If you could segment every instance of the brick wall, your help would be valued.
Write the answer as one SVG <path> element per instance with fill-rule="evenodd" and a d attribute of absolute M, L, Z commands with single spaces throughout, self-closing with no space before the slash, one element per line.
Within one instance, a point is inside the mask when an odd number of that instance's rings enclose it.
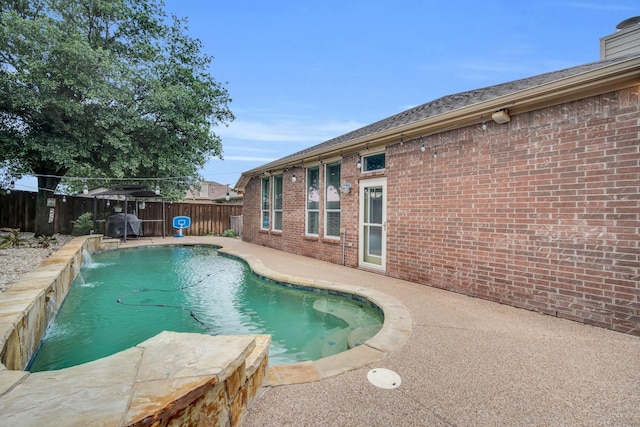
<path fill-rule="evenodd" d="M 282 231 L 266 230 L 260 230 L 260 217 L 261 177 L 252 178 L 246 187 L 243 197 L 243 211 L 244 219 L 243 240 L 277 249 L 286 251 L 335 263 L 342 263 L 341 242 L 335 239 L 324 239 L 324 219 L 322 210 L 320 211 L 319 228 L 319 237 L 305 236 L 306 170 L 300 167 L 295 169 L 291 169 L 283 174 L 283 224 Z M 320 182 L 324 181 L 324 168 L 320 167 Z M 298 175 L 295 184 L 291 179 L 294 172 Z"/>
<path fill-rule="evenodd" d="M 474 126 L 425 137 L 427 151 L 421 152 L 419 140 L 387 147 L 387 275 L 640 336 L 640 115 L 639 86 L 515 116 L 509 124 L 500 125 L 490 121 L 486 130 Z M 336 263 L 342 261 L 342 245 L 304 237 L 304 172 L 298 168 L 298 183 L 292 183 L 289 175 L 285 175 L 285 213 L 283 234 L 275 235 L 258 231 L 260 179 L 252 180 L 245 196 L 245 240 Z M 355 157 L 343 158 L 342 179 L 354 184 L 351 194 L 343 197 L 342 226 L 347 230 L 346 265 L 357 267 L 358 184 Z"/>

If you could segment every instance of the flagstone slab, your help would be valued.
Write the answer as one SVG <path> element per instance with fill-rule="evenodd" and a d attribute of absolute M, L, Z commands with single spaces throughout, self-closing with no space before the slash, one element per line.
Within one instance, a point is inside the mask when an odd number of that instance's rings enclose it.
<path fill-rule="evenodd" d="M 242 414 L 233 413 L 232 405 L 245 410 L 247 402 L 237 398 L 246 396 L 245 386 L 251 379 L 244 375 L 245 359 L 256 350 L 256 336 L 215 336 L 165 331 L 135 347 L 95 361 L 60 370 L 31 373 L 23 371 L 0 370 L 0 418 L 6 425 L 27 426 L 62 425 L 145 425 L 152 420 L 184 419 L 191 420 L 242 420 Z M 270 339 L 260 336 L 259 354 L 263 360 L 267 358 Z M 231 386 L 225 382 L 231 378 L 235 383 Z M 233 376 L 238 372 L 242 373 L 241 377 Z M 261 374 L 265 370 L 255 370 Z"/>

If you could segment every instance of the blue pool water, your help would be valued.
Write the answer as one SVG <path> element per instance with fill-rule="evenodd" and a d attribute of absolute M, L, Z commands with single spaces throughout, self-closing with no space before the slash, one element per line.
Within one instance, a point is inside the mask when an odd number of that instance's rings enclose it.
<path fill-rule="evenodd" d="M 219 254 L 215 248 L 206 246 L 162 246 L 112 251 L 94 254 L 92 263 L 83 265 L 81 273 L 72 285 L 65 301 L 49 328 L 29 369 L 33 372 L 58 369 L 83 363 L 107 356 L 131 347 L 165 330 L 214 334 L 271 334 L 272 340 L 269 355 L 271 365 L 308 360 L 314 360 L 344 351 L 359 344 L 377 333 L 382 326 L 383 318 L 379 310 L 367 303 L 353 298 L 291 287 L 265 280 L 255 275 L 244 262 Z"/>

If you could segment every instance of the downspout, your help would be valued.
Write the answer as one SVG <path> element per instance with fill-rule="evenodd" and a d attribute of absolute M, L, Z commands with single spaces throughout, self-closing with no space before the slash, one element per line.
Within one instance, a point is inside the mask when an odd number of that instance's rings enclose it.
<path fill-rule="evenodd" d="M 342 230 L 342 265 L 345 266 L 345 253 L 346 235 L 346 230 L 344 227 Z"/>

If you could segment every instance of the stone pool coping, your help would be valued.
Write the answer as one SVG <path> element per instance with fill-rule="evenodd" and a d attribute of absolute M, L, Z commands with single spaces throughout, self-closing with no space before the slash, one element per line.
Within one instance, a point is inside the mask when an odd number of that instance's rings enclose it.
<path fill-rule="evenodd" d="M 291 276 L 270 270 L 257 258 L 231 244 L 235 240 L 207 237 L 203 238 L 136 240 L 122 242 L 95 235 L 75 238 L 0 295 L 0 417 L 20 425 L 35 425 L 69 418 L 71 413 L 80 424 L 146 425 L 166 418 L 188 420 L 203 416 L 228 421 L 232 426 L 239 423 L 247 406 L 256 395 L 258 387 L 312 382 L 344 373 L 368 365 L 400 349 L 406 342 L 411 332 L 411 318 L 407 309 L 400 301 L 383 293 L 363 287 Z M 54 372 L 30 373 L 23 370 L 36 350 L 49 322 L 61 304 L 82 262 L 82 249 L 92 252 L 109 249 L 156 245 L 209 245 L 221 247 L 220 251 L 244 260 L 255 273 L 274 281 L 324 289 L 330 292 L 352 294 L 365 299 L 379 307 L 384 315 L 384 326 L 375 336 L 357 347 L 323 359 L 267 367 L 269 336 L 237 336 L 232 339 L 239 347 L 212 342 L 233 338 L 225 336 L 216 337 L 193 334 L 163 333 L 135 347 L 100 360 Z M 202 358 L 207 360 L 194 381 L 185 377 L 184 365 L 194 365 L 194 342 L 202 342 L 206 348 L 231 348 L 232 358 L 225 367 L 210 361 L 212 354 Z M 156 349 L 171 347 L 172 354 L 181 353 L 181 357 L 156 357 L 153 363 L 156 377 L 140 376 L 148 346 Z M 96 376 L 115 377 L 126 366 L 134 366 L 135 370 L 115 384 L 124 389 L 124 393 L 114 392 L 113 386 L 95 380 Z M 79 394 L 81 405 L 72 397 Z M 204 408 L 198 402 L 209 402 Z M 90 374 L 97 370 L 101 375 Z M 200 338 L 194 341 L 192 334 Z M 157 346 L 156 341 L 165 343 Z M 179 352 L 178 348 L 189 350 Z"/>
<path fill-rule="evenodd" d="M 313 382 L 338 375 L 369 365 L 402 348 L 406 343 L 411 332 L 411 316 L 405 305 L 397 299 L 387 294 L 362 286 L 355 286 L 332 281 L 313 279 L 291 275 L 269 269 L 263 262 L 249 251 L 243 250 L 247 243 L 228 238 L 188 236 L 183 238 L 152 238 L 130 239 L 120 244 L 120 248 L 167 245 L 206 245 L 220 247 L 220 252 L 240 259 L 247 263 L 253 272 L 276 282 L 300 285 L 305 287 L 321 289 L 341 294 L 351 294 L 365 299 L 379 308 L 384 314 L 383 327 L 375 336 L 356 347 L 334 355 L 313 361 L 307 361 L 269 366 L 265 386 L 276 386 Z"/>
<path fill-rule="evenodd" d="M 322 289 L 341 294 L 351 294 L 363 298 L 376 305 L 384 313 L 384 320 L 383 327 L 375 336 L 356 347 L 340 353 L 313 361 L 306 361 L 302 362 L 269 366 L 267 385 L 275 386 L 310 382 L 317 381 L 347 372 L 373 363 L 398 350 L 404 346 L 411 332 L 411 317 L 406 306 L 397 299 L 381 292 L 367 288 L 322 280 L 316 280 L 280 273 L 266 267 L 261 260 L 250 254 L 228 244 L 223 240 L 216 240 L 216 244 L 223 246 L 219 251 L 239 258 L 247 262 L 252 270 L 257 274 L 277 282 L 301 285 L 306 287 Z M 196 239 L 189 239 L 192 244 L 198 244 Z M 188 240 L 183 244 L 189 244 Z"/>
<path fill-rule="evenodd" d="M 95 361 L 59 370 L 32 373 L 24 370 L 36 350 L 49 322 L 60 307 L 81 264 L 84 250 L 91 252 L 117 247 L 118 241 L 106 240 L 99 236 L 85 236 L 74 239 L 0 294 L 0 418 L 8 425 L 31 426 L 54 425 L 112 425 L 116 426 L 203 425 L 236 426 L 240 424 L 248 407 L 264 383 L 268 362 L 268 351 L 271 338 L 267 335 L 238 335 L 216 336 L 165 331 L 129 349 Z"/>

